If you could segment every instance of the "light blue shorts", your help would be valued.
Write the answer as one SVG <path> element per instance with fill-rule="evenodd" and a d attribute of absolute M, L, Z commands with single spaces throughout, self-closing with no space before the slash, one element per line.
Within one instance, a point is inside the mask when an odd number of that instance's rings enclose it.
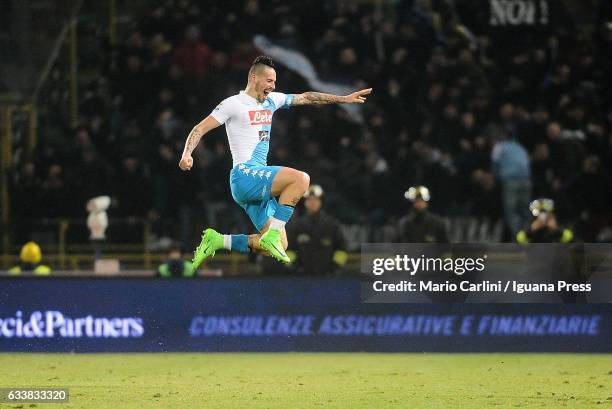
<path fill-rule="evenodd" d="M 273 181 L 281 166 L 268 166 L 240 164 L 231 169 L 230 176 L 230 185 L 232 196 L 235 202 L 244 209 L 256 228 L 261 231 L 267 222 L 274 214 L 278 205 L 277 200 L 271 196 L 271 189 Z"/>

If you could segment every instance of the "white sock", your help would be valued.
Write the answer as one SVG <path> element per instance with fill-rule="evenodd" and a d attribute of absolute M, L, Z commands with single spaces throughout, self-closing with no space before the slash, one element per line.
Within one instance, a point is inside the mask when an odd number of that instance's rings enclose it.
<path fill-rule="evenodd" d="M 231 250 L 232 239 L 231 235 L 223 235 L 224 244 L 223 247 L 224 249 L 232 251 Z"/>
<path fill-rule="evenodd" d="M 286 222 L 280 220 L 272 217 L 270 225 L 270 229 L 280 230 L 285 227 Z"/>

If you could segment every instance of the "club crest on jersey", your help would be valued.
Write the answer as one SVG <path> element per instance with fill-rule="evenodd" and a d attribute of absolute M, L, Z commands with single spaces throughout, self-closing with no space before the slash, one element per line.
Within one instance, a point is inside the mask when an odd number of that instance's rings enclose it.
<path fill-rule="evenodd" d="M 272 111 L 268 109 L 264 110 L 248 111 L 250 122 L 251 125 L 270 125 L 272 122 Z"/>
<path fill-rule="evenodd" d="M 269 131 L 265 131 L 259 131 L 259 141 L 269 141 L 270 139 L 269 135 Z"/>

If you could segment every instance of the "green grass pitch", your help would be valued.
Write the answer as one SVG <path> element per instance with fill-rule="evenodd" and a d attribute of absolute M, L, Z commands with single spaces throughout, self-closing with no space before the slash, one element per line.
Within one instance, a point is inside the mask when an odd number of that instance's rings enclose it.
<path fill-rule="evenodd" d="M 0 404 L 0 408 L 122 408 L 250 408 L 306 409 L 317 408 L 514 408 L 612 408 L 612 355 L 590 354 L 389 354 L 354 353 L 210 354 L 0 354 L 0 387 L 69 387 L 70 404 L 44 404 L 40 403 Z"/>

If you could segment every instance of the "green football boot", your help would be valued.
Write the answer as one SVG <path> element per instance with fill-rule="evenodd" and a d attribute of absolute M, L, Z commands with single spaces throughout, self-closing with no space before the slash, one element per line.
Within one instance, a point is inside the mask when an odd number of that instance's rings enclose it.
<path fill-rule="evenodd" d="M 281 234 L 280 230 L 273 229 L 269 229 L 260 237 L 260 247 L 270 253 L 277 260 L 287 264 L 291 262 L 290 258 L 289 258 L 284 249 L 281 239 Z"/>
<path fill-rule="evenodd" d="M 198 247 L 196 248 L 192 262 L 193 268 L 196 269 L 199 267 L 204 260 L 215 255 L 216 250 L 222 249 L 224 245 L 223 235 L 210 228 L 204 230 L 202 235 L 202 239 Z"/>

